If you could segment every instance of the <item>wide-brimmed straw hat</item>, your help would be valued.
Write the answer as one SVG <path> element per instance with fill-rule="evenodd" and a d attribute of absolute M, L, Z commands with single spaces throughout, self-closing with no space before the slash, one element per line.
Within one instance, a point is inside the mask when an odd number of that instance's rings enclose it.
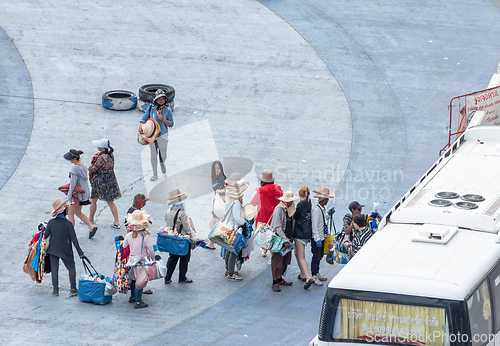
<path fill-rule="evenodd" d="M 313 191 L 316 195 L 313 197 L 322 199 L 323 198 L 329 198 L 327 199 L 333 198 L 335 197 L 335 193 L 331 192 L 327 186 L 320 186 L 317 191 Z"/>
<path fill-rule="evenodd" d="M 241 217 L 248 221 L 253 220 L 256 218 L 257 214 L 257 208 L 253 205 L 249 203 L 242 207 L 241 212 Z"/>
<path fill-rule="evenodd" d="M 271 170 L 267 169 L 263 171 L 261 175 L 260 180 L 265 183 L 274 183 L 275 179 L 274 178 L 273 173 Z"/>
<path fill-rule="evenodd" d="M 102 139 L 100 140 L 93 140 L 92 143 L 95 146 L 99 148 L 102 148 L 109 149 L 109 143 L 108 139 Z"/>
<path fill-rule="evenodd" d="M 161 130 L 159 125 L 157 121 L 151 118 L 149 118 L 142 126 L 144 139 L 148 142 L 152 142 L 156 140 Z"/>
<path fill-rule="evenodd" d="M 162 89 L 158 89 L 157 91 L 156 89 L 154 100 L 153 98 L 153 102 L 157 100 L 157 99 L 161 97 L 165 97 L 165 101 L 167 100 L 166 96 L 163 90 Z"/>
<path fill-rule="evenodd" d="M 136 210 L 132 213 L 128 214 L 127 215 L 126 219 L 129 226 L 133 226 L 133 230 L 135 231 L 139 231 L 145 229 L 150 226 L 151 220 L 150 216 L 148 212 L 144 210 Z"/>
<path fill-rule="evenodd" d="M 283 196 L 278 198 L 280 200 L 284 202 L 289 202 L 297 200 L 298 198 L 296 195 L 295 197 L 293 191 L 285 191 L 283 194 Z"/>
<path fill-rule="evenodd" d="M 188 194 L 184 192 L 177 188 L 174 188 L 169 191 L 167 202 L 168 205 L 177 204 L 184 200 L 188 198 Z"/>
<path fill-rule="evenodd" d="M 60 197 L 53 202 L 52 203 L 53 210 L 51 212 L 53 216 L 55 216 L 60 213 L 64 211 L 66 208 L 66 207 L 70 205 L 69 201 L 67 199 L 63 201 Z"/>

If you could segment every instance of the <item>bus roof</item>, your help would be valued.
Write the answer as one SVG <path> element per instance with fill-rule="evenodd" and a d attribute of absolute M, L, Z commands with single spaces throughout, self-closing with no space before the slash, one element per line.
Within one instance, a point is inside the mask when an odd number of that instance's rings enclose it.
<path fill-rule="evenodd" d="M 329 287 L 430 297 L 461 300 L 465 298 L 500 258 L 500 244 L 496 242 L 500 224 L 499 212 L 500 204 L 500 126 L 479 126 L 468 130 L 459 142 L 442 156 L 438 161 L 419 181 L 388 214 L 381 224 L 381 228 L 331 282 Z M 471 194 L 483 196 L 485 201 L 473 202 L 478 206 L 474 209 L 468 210 L 455 207 L 456 202 L 465 202 L 459 198 L 449 199 L 452 205 L 444 207 L 429 205 L 439 192 L 451 192 L 460 196 Z"/>

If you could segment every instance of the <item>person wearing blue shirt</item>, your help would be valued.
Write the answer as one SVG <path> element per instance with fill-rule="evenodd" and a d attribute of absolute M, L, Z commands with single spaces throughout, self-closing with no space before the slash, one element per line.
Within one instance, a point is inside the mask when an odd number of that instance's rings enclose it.
<path fill-rule="evenodd" d="M 150 117 L 159 123 L 160 131 L 157 139 L 149 144 L 151 152 L 151 163 L 153 171 L 153 175 L 149 180 L 154 181 L 158 179 L 157 170 L 157 154 L 159 151 L 159 157 L 162 173 L 166 175 L 166 168 L 165 163 L 167 154 L 168 134 L 168 127 L 173 127 L 174 124 L 172 112 L 166 105 L 167 100 L 163 90 L 158 89 L 152 104 L 148 106 L 142 119 L 140 120 L 139 133 L 143 135 L 143 124 L 145 124 Z"/>

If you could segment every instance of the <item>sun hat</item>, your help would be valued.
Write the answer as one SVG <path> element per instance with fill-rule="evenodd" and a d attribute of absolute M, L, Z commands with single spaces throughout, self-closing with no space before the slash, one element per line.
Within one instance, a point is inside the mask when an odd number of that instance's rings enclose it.
<path fill-rule="evenodd" d="M 313 191 L 316 195 L 315 194 L 314 198 L 318 198 L 322 199 L 326 198 L 330 199 L 335 197 L 335 193 L 331 192 L 327 186 L 320 186 L 318 189 L 318 191 Z"/>
<path fill-rule="evenodd" d="M 274 183 L 275 180 L 273 174 L 272 170 L 266 169 L 262 172 L 260 179 L 262 182 L 267 183 Z"/>
<path fill-rule="evenodd" d="M 242 180 L 240 174 L 236 172 L 233 172 L 225 182 L 225 185 L 233 185 Z"/>
<path fill-rule="evenodd" d="M 241 198 L 248 189 L 249 185 L 244 179 L 240 179 L 237 183 L 230 185 L 226 185 L 225 190 L 226 195 L 230 198 L 237 199 Z"/>
<path fill-rule="evenodd" d="M 175 188 L 170 190 L 167 199 L 167 204 L 170 205 L 179 203 L 184 200 L 188 198 L 188 194 L 184 192 L 177 188 Z"/>
<path fill-rule="evenodd" d="M 157 121 L 151 118 L 148 118 L 146 122 L 142 126 L 143 132 L 143 136 L 146 142 L 151 142 L 155 141 L 158 137 L 160 132 L 160 127 Z"/>
<path fill-rule="evenodd" d="M 352 213 L 353 210 L 361 210 L 364 205 L 362 205 L 356 201 L 354 201 L 349 204 L 349 209 Z"/>
<path fill-rule="evenodd" d="M 297 200 L 298 198 L 296 195 L 295 197 L 293 191 L 285 191 L 283 194 L 283 196 L 278 198 L 281 201 L 285 202 L 289 202 Z"/>
<path fill-rule="evenodd" d="M 132 225 L 133 231 L 139 231 L 145 229 L 150 226 L 151 220 L 150 216 L 148 212 L 144 210 L 135 210 L 133 213 L 127 214 L 126 220 L 130 228 Z"/>
<path fill-rule="evenodd" d="M 157 91 L 156 89 L 154 100 L 153 98 L 153 102 L 160 98 L 161 97 L 165 97 L 165 101 L 167 101 L 166 95 L 165 94 L 163 90 L 162 89 L 158 89 Z"/>
<path fill-rule="evenodd" d="M 102 148 L 109 149 L 109 141 L 106 139 L 103 139 L 99 140 L 93 140 L 92 143 L 93 145 L 99 147 L 97 148 Z"/>
<path fill-rule="evenodd" d="M 51 212 L 53 216 L 55 216 L 60 213 L 63 212 L 70 203 L 69 202 L 67 199 L 63 201 L 60 197 L 53 202 L 52 203 L 53 210 Z"/>
<path fill-rule="evenodd" d="M 256 218 L 257 214 L 257 210 L 255 206 L 249 203 L 242 207 L 241 212 L 241 217 L 248 221 L 253 220 Z"/>
<path fill-rule="evenodd" d="M 63 156 L 66 160 L 70 161 L 74 159 L 79 159 L 80 157 L 80 155 L 75 154 L 70 151 L 75 149 L 71 149 L 71 150 L 64 154 Z"/>

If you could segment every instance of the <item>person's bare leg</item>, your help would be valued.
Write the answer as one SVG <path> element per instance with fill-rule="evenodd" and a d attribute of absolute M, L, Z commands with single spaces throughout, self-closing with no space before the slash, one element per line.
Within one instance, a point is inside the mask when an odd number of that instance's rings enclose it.
<path fill-rule="evenodd" d="M 91 231 L 92 231 L 95 226 L 90 222 L 88 218 L 82 211 L 82 206 L 74 206 L 75 209 L 74 214 L 77 216 L 88 226 L 90 232 Z"/>
<path fill-rule="evenodd" d="M 120 224 L 118 217 L 118 213 L 117 208 L 114 202 L 112 201 L 107 201 L 107 203 L 111 211 L 114 218 L 114 225 L 119 226 Z"/>
<path fill-rule="evenodd" d="M 308 266 L 307 262 L 305 258 L 305 245 L 300 241 L 296 240 L 294 241 L 295 245 L 295 254 L 297 262 L 301 272 L 300 276 L 306 279 L 306 283 L 310 278 L 311 280 L 311 277 L 308 270 Z"/>
<path fill-rule="evenodd" d="M 219 219 L 212 216 L 209 224 L 210 228 L 210 230 L 212 230 L 216 223 L 219 222 Z M 211 248 L 215 248 L 215 245 L 212 240 L 209 240 L 209 244 L 208 242 L 207 247 Z"/>
<path fill-rule="evenodd" d="M 89 216 L 88 218 L 91 223 L 95 223 L 94 217 L 97 209 L 97 198 L 91 198 L 90 201 L 90 209 Z"/>
<path fill-rule="evenodd" d="M 76 207 L 72 205 L 71 204 L 68 208 L 68 213 L 67 217 L 70 222 L 75 226 L 75 217 L 74 219 L 75 209 Z"/>

